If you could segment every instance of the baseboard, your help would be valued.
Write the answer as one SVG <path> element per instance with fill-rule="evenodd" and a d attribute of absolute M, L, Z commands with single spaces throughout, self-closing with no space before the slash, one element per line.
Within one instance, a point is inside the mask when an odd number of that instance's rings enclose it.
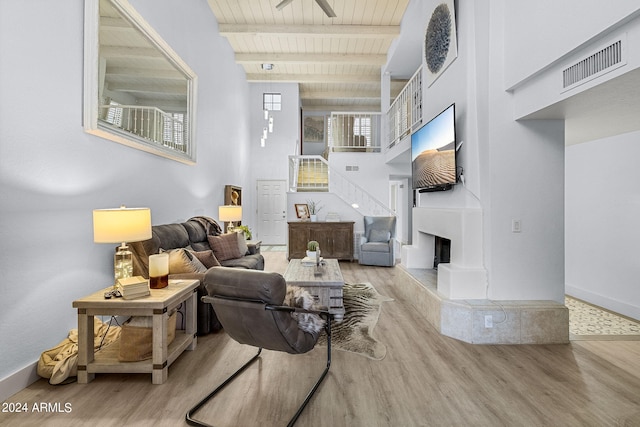
<path fill-rule="evenodd" d="M 3 402 L 12 396 L 30 385 L 41 378 L 37 375 L 37 361 L 32 363 L 8 376 L 0 381 L 0 401 Z"/>
<path fill-rule="evenodd" d="M 566 294 L 592 304 L 637 320 L 640 320 L 640 307 L 631 305 L 624 302 L 579 288 L 569 285 L 565 285 L 565 292 Z"/>
<path fill-rule="evenodd" d="M 0 380 L 0 403 L 42 378 L 37 373 L 37 367 L 38 359 L 19 370 Z M 130 316 L 116 316 L 117 324 L 122 325 Z M 104 322 L 109 322 L 109 316 L 98 316 Z"/>

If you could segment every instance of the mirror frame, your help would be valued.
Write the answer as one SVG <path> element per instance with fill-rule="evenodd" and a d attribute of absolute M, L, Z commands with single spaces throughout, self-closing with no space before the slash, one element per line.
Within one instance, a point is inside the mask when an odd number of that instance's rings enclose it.
<path fill-rule="evenodd" d="M 187 164 L 196 164 L 196 148 L 195 125 L 196 110 L 197 76 L 193 71 L 180 57 L 144 19 L 127 0 L 107 0 L 122 14 L 123 18 L 142 34 L 155 48 L 159 50 L 176 69 L 183 73 L 188 82 L 187 107 L 187 122 L 185 126 L 187 133 L 187 149 L 184 153 L 149 141 L 132 133 L 109 126 L 98 120 L 99 108 L 98 84 L 99 76 L 99 50 L 100 0 L 85 0 L 84 53 L 84 93 L 83 126 L 86 132 L 127 146 Z"/>

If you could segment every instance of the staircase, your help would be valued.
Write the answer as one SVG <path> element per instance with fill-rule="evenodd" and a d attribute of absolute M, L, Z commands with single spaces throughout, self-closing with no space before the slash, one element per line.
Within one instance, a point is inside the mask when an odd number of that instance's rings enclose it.
<path fill-rule="evenodd" d="M 332 167 L 322 156 L 314 155 L 308 156 L 289 156 L 289 174 L 290 192 L 332 192 L 362 215 L 377 216 L 395 216 L 395 213 L 365 190 Z"/>

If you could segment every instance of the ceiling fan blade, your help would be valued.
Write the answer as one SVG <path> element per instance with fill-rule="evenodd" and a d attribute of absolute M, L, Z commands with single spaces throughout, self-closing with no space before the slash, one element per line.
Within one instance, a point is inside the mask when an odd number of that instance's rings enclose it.
<path fill-rule="evenodd" d="M 323 10 L 328 17 L 332 18 L 337 16 L 329 4 L 327 0 L 315 0 L 316 2 Z"/>
<path fill-rule="evenodd" d="M 294 0 L 284 0 L 277 5 L 276 4 L 276 9 L 279 10 L 280 10 L 292 2 Z"/>

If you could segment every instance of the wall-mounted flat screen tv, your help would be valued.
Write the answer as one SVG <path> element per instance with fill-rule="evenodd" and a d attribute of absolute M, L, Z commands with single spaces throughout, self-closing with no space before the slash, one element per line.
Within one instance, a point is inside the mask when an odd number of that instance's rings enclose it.
<path fill-rule="evenodd" d="M 455 104 L 454 103 L 416 131 L 411 136 L 412 180 L 414 190 L 427 191 L 434 191 L 450 189 L 456 182 L 456 145 Z"/>

